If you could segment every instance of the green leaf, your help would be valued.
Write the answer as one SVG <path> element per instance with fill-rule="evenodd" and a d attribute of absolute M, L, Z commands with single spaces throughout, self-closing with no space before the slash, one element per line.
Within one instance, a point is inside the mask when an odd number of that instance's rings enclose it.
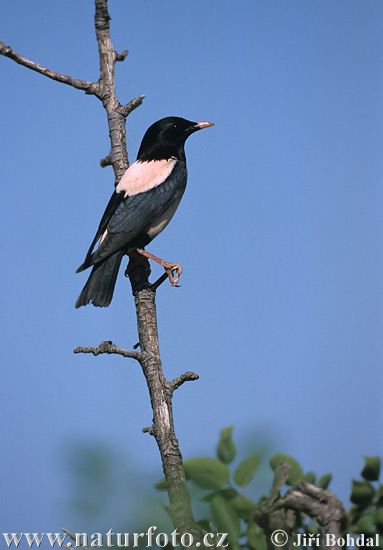
<path fill-rule="evenodd" d="M 163 477 L 154 485 L 155 489 L 156 489 L 160 491 L 166 491 L 167 489 L 167 485 L 165 477 Z"/>
<path fill-rule="evenodd" d="M 321 476 L 317 484 L 318 487 L 322 489 L 327 489 L 332 479 L 332 474 L 326 474 Z"/>
<path fill-rule="evenodd" d="M 255 522 L 249 522 L 246 532 L 246 536 L 248 544 L 253 548 L 257 550 L 267 550 L 267 541 L 263 531 Z"/>
<path fill-rule="evenodd" d="M 373 514 L 368 514 L 363 516 L 358 520 L 358 521 L 355 526 L 355 532 L 359 534 L 373 535 L 376 531 Z"/>
<path fill-rule="evenodd" d="M 198 486 L 207 489 L 220 489 L 224 487 L 229 480 L 230 474 L 227 466 L 217 459 L 209 458 L 205 458 L 196 458 L 190 459 L 184 462 L 184 467 L 186 479 L 194 482 Z"/>
<path fill-rule="evenodd" d="M 227 440 L 232 438 L 233 426 L 234 425 L 232 425 L 222 429 L 220 433 L 220 439 L 223 440 Z"/>
<path fill-rule="evenodd" d="M 364 457 L 365 461 L 365 464 L 361 474 L 363 478 L 369 481 L 378 481 L 379 479 L 381 464 L 381 460 L 379 456 L 374 456 L 370 457 Z"/>
<path fill-rule="evenodd" d="M 366 481 L 353 481 L 352 490 L 350 499 L 352 503 L 360 507 L 366 508 L 371 504 L 373 499 L 375 495 L 375 489 L 371 484 Z"/>
<path fill-rule="evenodd" d="M 270 465 L 274 472 L 276 468 L 281 461 L 288 463 L 291 467 L 290 473 L 288 478 L 285 484 L 292 486 L 297 484 L 301 482 L 303 478 L 303 472 L 301 467 L 299 463 L 295 459 L 290 456 L 283 453 L 276 453 L 270 460 Z"/>
<path fill-rule="evenodd" d="M 220 439 L 217 445 L 217 456 L 219 460 L 225 464 L 229 464 L 235 458 L 236 454 L 236 447 L 232 439 L 233 425 L 222 429 L 220 435 Z"/>
<path fill-rule="evenodd" d="M 237 468 L 234 473 L 233 477 L 234 481 L 238 486 L 243 487 L 247 485 L 252 479 L 261 462 L 261 456 L 257 454 L 253 454 L 242 461 Z"/>
<path fill-rule="evenodd" d="M 220 440 L 217 445 L 217 451 L 216 449 L 218 459 L 224 463 L 224 464 L 228 464 L 233 461 L 236 455 L 236 447 L 232 439 L 224 441 Z"/>
<path fill-rule="evenodd" d="M 247 523 L 253 518 L 255 509 L 258 507 L 254 502 L 247 498 L 241 495 L 237 498 L 231 499 L 230 503 L 236 511 L 239 516 Z"/>
<path fill-rule="evenodd" d="M 210 505 L 213 517 L 217 525 L 219 532 L 228 533 L 228 539 L 233 549 L 238 549 L 238 540 L 240 533 L 240 517 L 228 501 L 220 495 L 216 495 L 211 501 Z"/>
<path fill-rule="evenodd" d="M 221 490 L 212 492 L 213 493 L 209 493 L 202 498 L 201 497 L 201 501 L 206 502 L 210 502 L 216 495 L 220 495 L 224 497 L 226 500 L 230 500 L 234 498 L 238 495 L 238 491 L 236 489 L 232 488 L 226 488 Z"/>
<path fill-rule="evenodd" d="M 303 480 L 310 484 L 315 485 L 316 477 L 314 472 L 310 471 L 303 476 Z"/>

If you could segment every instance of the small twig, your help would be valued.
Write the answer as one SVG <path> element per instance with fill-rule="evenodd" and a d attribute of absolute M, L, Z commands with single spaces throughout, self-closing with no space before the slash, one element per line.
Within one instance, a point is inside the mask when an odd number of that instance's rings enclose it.
<path fill-rule="evenodd" d="M 116 60 L 117 62 L 121 62 L 124 61 L 128 54 L 129 53 L 128 50 L 125 50 L 120 53 L 120 54 L 116 52 Z"/>
<path fill-rule="evenodd" d="M 100 165 L 103 169 L 104 168 L 108 166 L 112 165 L 112 161 L 109 155 L 108 156 L 100 160 Z"/>
<path fill-rule="evenodd" d="M 10 58 L 19 64 L 37 72 L 54 80 L 82 90 L 87 94 L 98 95 L 99 87 L 98 83 L 92 83 L 87 81 L 81 80 L 55 72 L 23 57 L 2 41 L 0 41 L 0 54 Z"/>
<path fill-rule="evenodd" d="M 177 389 L 184 383 L 188 381 L 194 381 L 199 379 L 199 375 L 193 372 L 189 371 L 188 371 L 183 374 L 169 382 L 169 385 L 172 393 Z"/>
<path fill-rule="evenodd" d="M 142 362 L 142 355 L 140 352 L 127 350 L 118 347 L 111 341 L 103 341 L 97 348 L 91 347 L 78 347 L 73 350 L 74 353 L 90 353 L 96 356 L 102 354 L 116 354 L 124 356 L 124 357 L 136 359 L 138 362 Z"/>
<path fill-rule="evenodd" d="M 126 117 L 134 110 L 139 106 L 141 105 L 143 100 L 145 97 L 145 95 L 141 95 L 132 100 L 127 104 L 125 105 L 121 105 L 116 109 L 118 113 L 125 117 Z"/>
<path fill-rule="evenodd" d="M 166 272 L 158 278 L 154 283 L 149 286 L 150 290 L 153 291 L 157 290 L 157 289 L 161 284 L 167 280 L 168 280 L 168 275 Z"/>
<path fill-rule="evenodd" d="M 148 427 L 146 427 L 142 429 L 143 434 L 144 433 L 148 433 L 150 435 L 154 436 L 154 427 L 152 426 Z"/>

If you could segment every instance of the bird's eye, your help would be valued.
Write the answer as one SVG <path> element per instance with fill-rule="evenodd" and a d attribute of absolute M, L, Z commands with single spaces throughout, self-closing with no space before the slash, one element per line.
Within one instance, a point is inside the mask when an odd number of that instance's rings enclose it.
<path fill-rule="evenodd" d="M 178 126 L 179 125 L 175 124 L 173 125 L 173 129 L 178 130 Z"/>

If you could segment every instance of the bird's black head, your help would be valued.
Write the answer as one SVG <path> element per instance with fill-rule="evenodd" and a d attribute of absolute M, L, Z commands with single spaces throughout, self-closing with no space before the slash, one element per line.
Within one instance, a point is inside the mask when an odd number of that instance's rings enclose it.
<path fill-rule="evenodd" d="M 173 157 L 185 161 L 184 145 L 187 138 L 196 131 L 213 125 L 212 123 L 206 122 L 192 122 L 179 117 L 166 117 L 154 123 L 146 132 L 143 139 L 137 156 L 137 160 L 142 161 L 161 160 Z"/>

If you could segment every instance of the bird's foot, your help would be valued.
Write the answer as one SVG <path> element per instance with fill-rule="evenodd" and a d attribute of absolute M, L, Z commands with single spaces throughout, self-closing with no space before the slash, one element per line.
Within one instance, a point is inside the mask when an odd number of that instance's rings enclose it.
<path fill-rule="evenodd" d="M 182 268 L 181 264 L 164 262 L 163 266 L 171 284 L 174 286 L 178 287 L 179 278 L 182 273 Z M 175 277 L 174 275 L 175 272 Z"/>
<path fill-rule="evenodd" d="M 145 258 L 149 258 L 158 263 L 164 268 L 170 282 L 174 286 L 179 286 L 178 284 L 180 276 L 183 270 L 181 265 L 177 263 L 170 263 L 165 261 L 142 249 L 137 249 L 137 253 L 145 257 Z"/>

